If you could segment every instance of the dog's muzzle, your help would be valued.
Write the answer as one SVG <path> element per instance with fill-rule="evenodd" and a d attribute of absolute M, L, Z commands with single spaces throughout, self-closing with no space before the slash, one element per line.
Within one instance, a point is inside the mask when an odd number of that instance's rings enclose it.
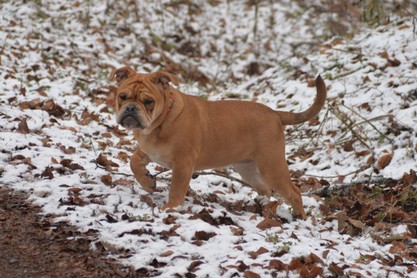
<path fill-rule="evenodd" d="M 138 108 L 134 105 L 133 104 L 129 104 L 122 113 L 118 119 L 118 123 L 124 127 L 125 128 L 129 129 L 142 128 L 141 122 L 138 111 L 139 112 Z"/>

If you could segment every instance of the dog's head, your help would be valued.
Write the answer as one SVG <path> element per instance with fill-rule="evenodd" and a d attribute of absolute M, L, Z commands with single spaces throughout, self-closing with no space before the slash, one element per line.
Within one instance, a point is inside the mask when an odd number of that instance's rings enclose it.
<path fill-rule="evenodd" d="M 169 111 L 173 104 L 173 98 L 171 90 L 170 82 L 175 85 L 179 84 L 178 78 L 174 75 L 163 71 L 159 71 L 148 74 L 138 73 L 130 67 L 126 66 L 113 71 L 110 77 L 110 81 L 116 79 L 118 86 L 114 102 L 117 118 L 117 122 L 124 127 L 128 129 L 140 129 L 144 130 L 150 127 L 161 114 Z"/>

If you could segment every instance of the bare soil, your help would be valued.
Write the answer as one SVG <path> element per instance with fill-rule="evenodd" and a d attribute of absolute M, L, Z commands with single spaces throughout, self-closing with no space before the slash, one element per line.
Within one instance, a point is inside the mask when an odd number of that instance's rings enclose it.
<path fill-rule="evenodd" d="M 31 205 L 26 201 L 27 197 L 24 193 L 16 192 L 4 187 L 0 187 L 0 277 L 12 278 L 17 277 L 116 277 L 139 277 L 140 275 L 130 268 L 119 264 L 114 260 L 106 257 L 106 251 L 99 248 L 91 250 L 90 246 L 92 234 L 82 234 L 74 228 L 65 223 L 50 223 L 50 217 L 40 216 L 40 209 Z"/>

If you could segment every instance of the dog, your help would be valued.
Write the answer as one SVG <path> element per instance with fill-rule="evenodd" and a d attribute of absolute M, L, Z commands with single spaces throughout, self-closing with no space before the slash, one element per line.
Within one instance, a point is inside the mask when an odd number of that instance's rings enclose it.
<path fill-rule="evenodd" d="M 306 219 L 300 191 L 291 181 L 289 170 L 285 157 L 285 147 L 284 126 L 300 124 L 316 116 L 324 105 L 327 93 L 326 85 L 319 75 L 315 81 L 317 94 L 312 106 L 303 112 L 297 113 L 277 111 L 256 102 L 232 100 L 208 101 L 195 96 L 187 95 L 174 88 L 171 84 L 178 86 L 180 81 L 175 75 L 161 70 L 149 74 L 136 72 L 133 68 L 126 66 L 113 71 L 109 81 L 116 79 L 118 86 L 114 101 L 117 123 L 127 129 L 132 131 L 139 146 L 132 156 L 130 162 L 131 169 L 140 185 L 149 193 L 156 190 L 156 182 L 145 167 L 152 161 L 172 170 L 172 179 L 167 203 L 161 209 L 175 208 L 183 203 L 194 171 L 231 166 L 241 175 L 242 179 L 252 186 L 261 195 L 278 194 L 291 204 L 295 216 Z"/>

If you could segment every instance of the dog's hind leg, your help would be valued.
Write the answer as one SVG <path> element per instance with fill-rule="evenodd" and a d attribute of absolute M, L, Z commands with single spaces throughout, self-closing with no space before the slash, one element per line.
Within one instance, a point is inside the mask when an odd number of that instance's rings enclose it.
<path fill-rule="evenodd" d="M 233 165 L 234 170 L 238 172 L 241 176 L 244 181 L 251 185 L 252 188 L 260 195 L 269 197 L 270 195 L 271 197 L 271 190 L 270 186 L 267 185 L 262 177 L 258 168 L 256 164 L 252 161 L 247 161 L 249 162 L 244 162 L 238 163 Z"/>
<path fill-rule="evenodd" d="M 288 167 L 283 150 L 277 150 L 272 153 L 268 153 L 268 155 L 261 156 L 257 163 L 260 172 L 267 185 L 269 185 L 271 190 L 276 193 L 283 197 L 286 201 L 290 203 L 294 211 L 294 215 L 306 220 L 306 214 L 303 206 L 300 189 L 294 185 L 291 180 L 289 171 Z"/>

